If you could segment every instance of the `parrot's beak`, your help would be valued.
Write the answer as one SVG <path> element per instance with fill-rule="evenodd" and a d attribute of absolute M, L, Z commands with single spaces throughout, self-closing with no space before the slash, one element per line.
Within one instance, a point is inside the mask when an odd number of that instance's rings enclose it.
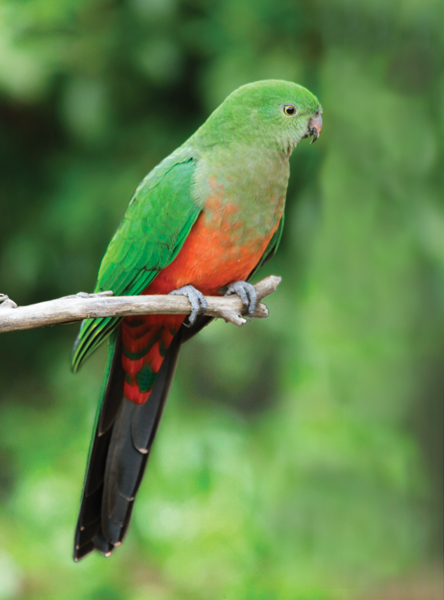
<path fill-rule="evenodd" d="M 310 143 L 315 142 L 319 137 L 321 133 L 323 124 L 321 115 L 319 113 L 317 116 L 309 119 L 308 125 L 307 132 L 304 138 L 313 136 L 313 138 Z"/>

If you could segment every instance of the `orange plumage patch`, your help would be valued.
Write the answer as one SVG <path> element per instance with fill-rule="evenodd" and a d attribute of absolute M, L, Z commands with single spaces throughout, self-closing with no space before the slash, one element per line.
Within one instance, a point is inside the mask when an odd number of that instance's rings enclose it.
<path fill-rule="evenodd" d="M 178 255 L 156 278 L 142 294 L 166 294 L 185 285 L 191 284 L 206 295 L 217 295 L 221 287 L 239 280 L 246 280 L 260 260 L 278 226 L 283 207 L 283 198 L 278 204 L 278 218 L 266 237 L 255 238 L 253 233 L 241 219 L 236 219 L 237 208 L 230 203 L 222 203 L 223 190 L 215 181 L 210 183 L 213 187 L 213 193 L 206 201 L 205 210 L 198 218 Z M 186 316 L 151 315 L 140 317 L 127 317 L 122 321 L 123 363 L 125 374 L 124 394 L 127 399 L 141 405 L 148 399 L 165 355 L 176 332 Z"/>

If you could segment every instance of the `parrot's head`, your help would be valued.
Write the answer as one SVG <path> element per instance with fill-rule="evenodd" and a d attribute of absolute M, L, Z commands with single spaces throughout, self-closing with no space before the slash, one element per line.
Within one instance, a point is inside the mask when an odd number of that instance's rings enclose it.
<path fill-rule="evenodd" d="M 244 85 L 233 92 L 213 114 L 210 118 L 220 131 L 223 130 L 233 137 L 248 143 L 258 143 L 266 147 L 273 147 L 289 154 L 302 138 L 313 137 L 312 142 L 318 139 L 322 129 L 322 108 L 317 98 L 305 88 L 295 83 L 278 80 L 266 80 Z"/>

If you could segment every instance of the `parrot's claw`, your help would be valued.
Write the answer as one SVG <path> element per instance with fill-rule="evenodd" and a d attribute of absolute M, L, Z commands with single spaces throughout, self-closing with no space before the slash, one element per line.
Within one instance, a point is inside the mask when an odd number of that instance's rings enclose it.
<path fill-rule="evenodd" d="M 238 281 L 226 287 L 225 295 L 235 294 L 239 296 L 243 304 L 247 308 L 250 319 L 252 318 L 255 311 L 256 306 L 257 302 L 257 294 L 255 289 L 253 285 L 244 281 Z"/>
<path fill-rule="evenodd" d="M 172 295 L 183 295 L 187 297 L 190 303 L 192 308 L 192 312 L 188 317 L 188 322 L 184 322 L 185 326 L 189 327 L 193 326 L 199 313 L 201 314 L 205 314 L 207 307 L 207 303 L 205 298 L 203 294 L 192 285 L 186 285 L 169 293 Z"/>

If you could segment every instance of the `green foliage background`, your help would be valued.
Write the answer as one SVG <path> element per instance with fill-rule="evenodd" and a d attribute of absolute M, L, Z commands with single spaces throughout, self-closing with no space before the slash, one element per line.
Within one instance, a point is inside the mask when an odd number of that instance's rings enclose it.
<path fill-rule="evenodd" d="M 283 275 L 283 285 L 268 301 L 271 317 L 238 330 L 218 321 L 186 346 L 126 543 L 110 560 L 95 555 L 76 565 L 71 561 L 71 544 L 104 357 L 99 351 L 76 377 L 69 370 L 70 349 L 78 327 L 64 326 L 2 335 L 0 341 L 0 599 L 321 600 L 364 598 L 383 600 L 387 581 L 403 600 L 415 581 L 427 586 L 440 549 L 441 434 L 444 343 L 444 143 L 443 4 L 437 0 L 317 0 L 313 2 L 262 0 L 0 0 L 0 289 L 22 305 L 93 288 L 99 261 L 136 185 L 153 166 L 191 134 L 228 93 L 243 83 L 265 78 L 283 78 L 302 83 L 319 96 L 324 108 L 324 134 L 315 146 L 302 143 L 293 156 L 286 228 L 280 252 L 265 272 Z"/>

